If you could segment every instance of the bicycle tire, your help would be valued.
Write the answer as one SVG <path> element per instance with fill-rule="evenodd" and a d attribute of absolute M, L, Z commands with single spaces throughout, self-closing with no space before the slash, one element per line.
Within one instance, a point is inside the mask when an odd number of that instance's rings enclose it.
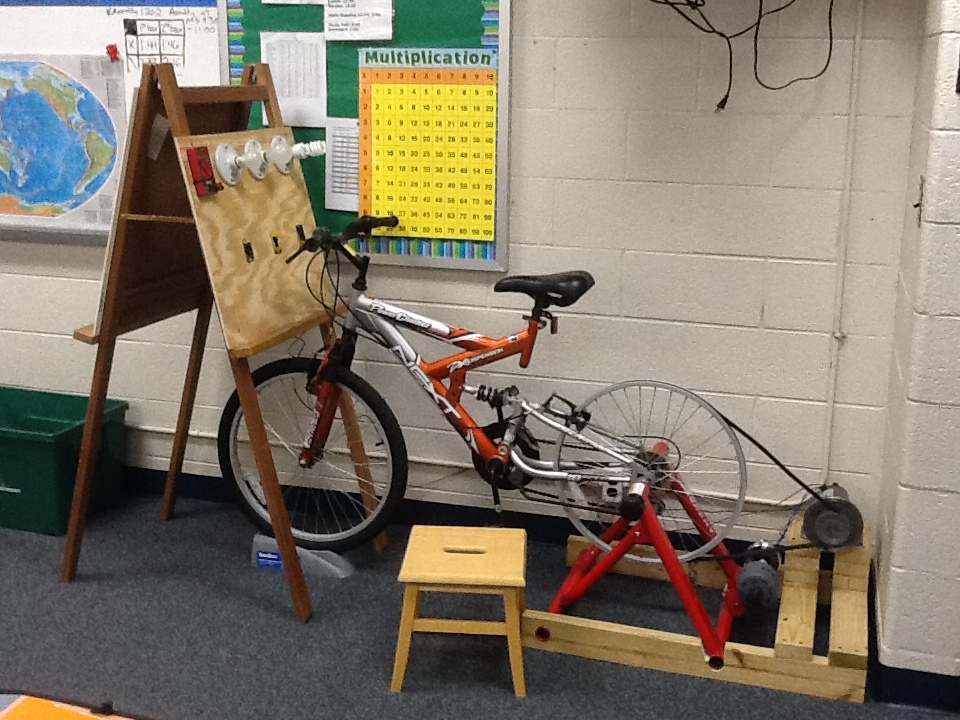
<path fill-rule="evenodd" d="M 727 537 L 738 521 L 745 500 L 747 471 L 742 449 L 735 432 L 718 411 L 706 399 L 685 388 L 658 381 L 627 381 L 602 388 L 578 406 L 574 412 L 590 414 L 582 434 L 632 457 L 644 468 L 662 525 L 670 535 L 681 562 L 704 556 Z M 580 534 L 605 551 L 611 546 L 601 539 L 604 530 L 619 516 L 617 504 L 627 483 L 620 483 L 619 495 L 613 483 L 603 484 L 602 475 L 621 476 L 630 474 L 627 464 L 616 465 L 608 456 L 584 446 L 574 447 L 571 439 L 561 433 L 556 446 L 554 466 L 601 479 L 581 483 L 565 482 L 564 499 L 579 508 L 566 507 L 566 514 Z M 679 493 L 670 486 L 675 474 L 684 485 L 685 494 L 694 499 L 717 533 L 714 539 L 704 542 L 679 500 Z M 660 557 L 627 553 L 626 559 L 641 563 L 661 563 Z M 628 427 L 630 434 L 619 432 L 620 427 Z"/>
<path fill-rule="evenodd" d="M 299 453 L 312 419 L 315 399 L 305 388 L 317 361 L 299 357 L 273 361 L 252 373 L 296 544 L 307 549 L 342 551 L 365 543 L 381 532 L 402 503 L 408 475 L 407 449 L 400 425 L 385 400 L 368 382 L 347 369 L 334 369 L 334 380 L 355 408 L 373 488 L 359 475 L 343 430 L 342 411 L 338 408 L 324 454 L 310 469 L 298 465 Z M 218 434 L 218 454 L 221 470 L 235 501 L 260 531 L 272 535 L 272 528 L 252 454 L 244 432 L 243 414 L 235 391 L 222 411 Z"/>

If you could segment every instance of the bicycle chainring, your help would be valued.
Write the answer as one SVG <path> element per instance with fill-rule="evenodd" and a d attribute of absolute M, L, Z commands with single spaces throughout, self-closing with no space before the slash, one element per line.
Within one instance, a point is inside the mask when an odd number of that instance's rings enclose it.
<path fill-rule="evenodd" d="M 476 452 L 471 452 L 473 464 L 479 475 L 491 485 L 504 490 L 514 490 L 524 487 L 534 479 L 513 466 L 500 478 L 492 476 L 483 460 Z M 537 440 L 526 427 L 521 427 L 517 434 L 514 444 L 529 459 L 540 459 L 539 444 Z M 495 422 L 481 428 L 494 444 L 498 444 L 502 440 L 507 424 L 507 420 Z"/>

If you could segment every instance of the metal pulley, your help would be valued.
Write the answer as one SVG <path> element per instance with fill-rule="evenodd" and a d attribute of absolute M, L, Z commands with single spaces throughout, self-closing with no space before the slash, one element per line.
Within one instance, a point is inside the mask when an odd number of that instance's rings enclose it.
<path fill-rule="evenodd" d="M 802 528 L 804 536 L 812 543 L 824 550 L 832 551 L 842 548 L 862 545 L 864 524 L 861 513 L 849 499 L 845 490 L 837 485 L 830 485 L 821 495 L 822 499 L 815 498 L 809 502 L 804 512 Z"/>

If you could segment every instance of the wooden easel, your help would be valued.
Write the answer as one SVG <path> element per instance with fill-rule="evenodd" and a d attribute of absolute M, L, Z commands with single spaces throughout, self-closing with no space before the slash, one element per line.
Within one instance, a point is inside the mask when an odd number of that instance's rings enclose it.
<path fill-rule="evenodd" d="M 270 127 L 285 133 L 268 67 L 264 65 L 247 66 L 240 86 L 226 87 L 179 88 L 171 65 L 146 65 L 144 69 L 128 140 L 127 158 L 108 256 L 100 324 L 78 329 L 73 336 L 98 348 L 60 580 L 70 582 L 76 573 L 117 336 L 194 309 L 198 309 L 163 502 L 163 520 L 172 516 L 211 313 L 218 281 L 205 257 L 181 163 L 180 141 L 192 136 L 246 131 L 252 102 L 262 101 Z M 329 314 L 314 302 L 311 312 L 292 319 L 284 328 L 241 349 L 230 343 L 229 327 L 221 312 L 232 368 L 255 459 L 297 617 L 303 623 L 311 617 L 312 609 L 273 460 L 247 358 L 310 328 L 330 322 Z M 312 213 L 308 224 L 303 220 L 307 234 L 313 230 Z"/>

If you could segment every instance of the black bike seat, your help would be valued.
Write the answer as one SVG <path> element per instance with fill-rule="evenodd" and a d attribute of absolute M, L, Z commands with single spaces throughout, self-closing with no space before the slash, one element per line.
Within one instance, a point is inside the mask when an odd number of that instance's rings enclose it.
<path fill-rule="evenodd" d="M 494 286 L 494 292 L 516 292 L 525 294 L 531 297 L 539 307 L 544 308 L 554 305 L 564 307 L 572 305 L 594 285 L 595 281 L 589 272 L 579 270 L 543 275 L 519 275 L 502 278 Z"/>

